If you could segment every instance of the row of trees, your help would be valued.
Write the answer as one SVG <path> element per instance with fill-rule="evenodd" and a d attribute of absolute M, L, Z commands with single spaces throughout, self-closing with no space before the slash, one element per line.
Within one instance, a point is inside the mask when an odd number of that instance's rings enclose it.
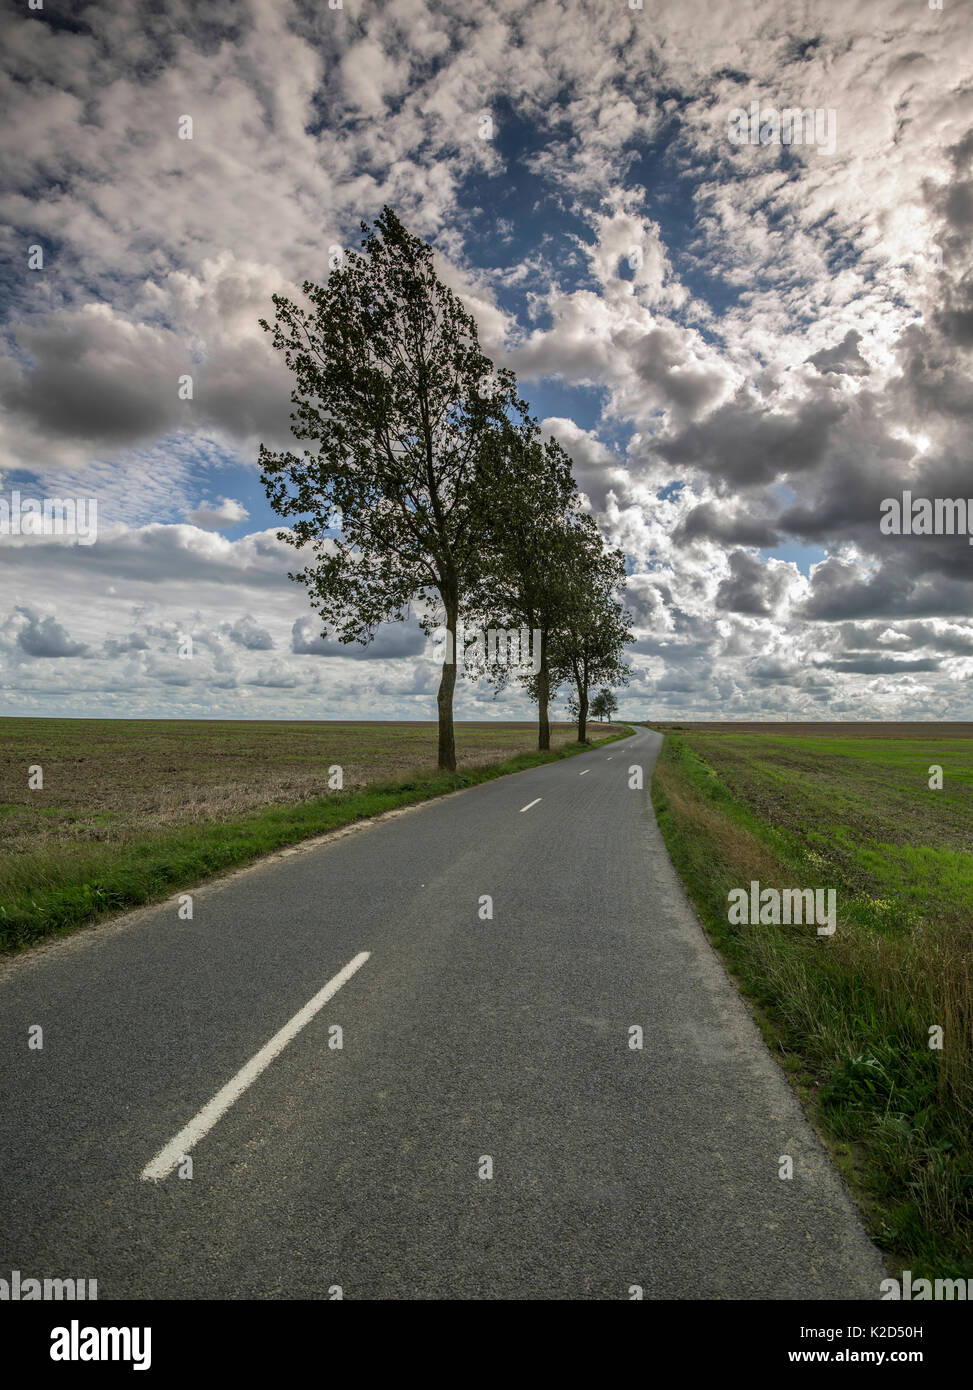
<path fill-rule="evenodd" d="M 601 722 L 610 721 L 618 709 L 618 701 L 610 687 L 602 687 L 591 702 L 589 710 L 591 717 Z M 573 699 L 568 703 L 573 706 Z"/>
<path fill-rule="evenodd" d="M 539 748 L 550 747 L 549 705 L 559 686 L 572 684 L 580 742 L 585 740 L 591 689 L 628 683 L 623 648 L 632 638 L 618 593 L 626 579 L 622 552 L 607 549 L 596 524 L 584 510 L 568 456 L 552 437 L 544 441 L 510 370 L 496 369 L 479 347 L 475 321 L 435 272 L 431 248 L 408 231 L 387 206 L 371 229 L 363 223 L 362 253 L 347 252 L 324 286 L 305 281 L 306 308 L 274 295 L 275 323 L 261 322 L 294 377 L 292 432 L 316 448 L 276 453 L 261 446 L 262 478 L 270 503 L 291 527 L 282 536 L 311 558 L 292 578 L 305 584 L 325 634 L 366 645 L 382 622 L 402 620 L 414 609 L 426 634 L 443 625 L 450 635 L 438 693 L 440 768 L 456 769 L 453 711 L 459 626 L 540 632 L 538 669 L 514 672 L 494 661 L 487 673 L 501 686 L 515 673 L 538 704 Z"/>

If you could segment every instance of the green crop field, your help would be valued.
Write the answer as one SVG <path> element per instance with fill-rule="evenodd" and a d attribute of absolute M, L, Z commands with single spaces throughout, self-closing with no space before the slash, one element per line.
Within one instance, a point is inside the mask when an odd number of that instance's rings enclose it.
<path fill-rule="evenodd" d="M 83 925 L 114 911 L 144 903 L 266 853 L 348 823 L 576 751 L 574 725 L 551 725 L 552 754 L 536 754 L 536 725 L 528 723 L 459 723 L 456 727 L 458 772 L 450 775 L 436 771 L 437 724 L 378 723 L 94 720 L 8 718 L 0 720 L 0 950 L 26 945 L 52 933 Z M 593 741 L 624 733 L 620 726 L 591 725 L 588 734 Z M 342 789 L 331 787 L 329 769 L 341 768 Z M 42 786 L 30 788 L 29 769 L 41 768 Z"/>
<path fill-rule="evenodd" d="M 754 1008 L 765 1035 L 790 1074 L 864 1208 L 873 1236 L 904 1268 L 973 1277 L 973 725 L 709 725 L 654 726 L 667 734 L 651 789 L 667 846 L 708 931 Z M 837 929 L 831 937 L 818 936 L 815 926 L 735 925 L 729 922 L 728 894 L 757 880 L 763 888 L 834 888 L 837 895 Z"/>

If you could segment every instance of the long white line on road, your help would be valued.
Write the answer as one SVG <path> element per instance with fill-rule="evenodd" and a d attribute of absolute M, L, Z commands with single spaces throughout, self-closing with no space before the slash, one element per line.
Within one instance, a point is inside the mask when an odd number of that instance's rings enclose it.
<path fill-rule="evenodd" d="M 539 803 L 542 798 L 537 798 L 529 803 L 524 807 L 520 809 L 520 814 L 530 809 L 535 805 Z"/>
<path fill-rule="evenodd" d="M 589 769 L 585 769 L 585 770 L 579 773 L 579 776 L 583 775 L 587 775 L 587 773 L 591 770 Z"/>
<path fill-rule="evenodd" d="M 205 1136 L 221 1117 L 289 1043 L 370 957 L 370 952 L 365 951 L 358 954 L 340 971 L 271 1038 L 269 1042 L 224 1085 L 209 1102 L 143 1169 L 140 1176 L 142 1180 L 158 1181 L 168 1176 L 201 1138 Z"/>

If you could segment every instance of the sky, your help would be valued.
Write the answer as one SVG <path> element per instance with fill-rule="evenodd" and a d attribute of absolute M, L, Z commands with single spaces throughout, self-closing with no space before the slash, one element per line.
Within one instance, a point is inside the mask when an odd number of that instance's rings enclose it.
<path fill-rule="evenodd" d="M 277 292 L 295 299 L 387 204 L 434 248 L 438 272 L 474 314 L 485 353 L 514 371 L 533 412 L 573 457 L 578 484 L 609 542 L 626 550 L 635 641 L 621 713 L 648 719 L 971 719 L 973 552 L 968 535 L 887 535 L 879 524 L 885 498 L 971 499 L 973 288 L 973 0 L 729 4 L 724 0 L 462 0 L 355 0 L 27 4 L 2 0 L 2 292 L 0 497 L 95 499 L 97 537 L 0 534 L 0 714 L 104 717 L 434 719 L 438 651 L 411 622 L 381 630 L 371 647 L 341 647 L 322 634 L 259 481 L 258 447 L 287 448 L 290 379 L 259 325 Z M 457 687 L 457 718 L 530 718 L 525 694 L 466 681 Z M 774 112 L 809 110 L 804 143 L 784 139 Z"/>

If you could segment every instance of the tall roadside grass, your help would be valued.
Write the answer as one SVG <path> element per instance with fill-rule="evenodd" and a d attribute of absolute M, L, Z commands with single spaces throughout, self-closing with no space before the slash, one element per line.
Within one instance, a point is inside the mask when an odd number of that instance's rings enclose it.
<path fill-rule="evenodd" d="M 759 817 L 680 736 L 668 732 L 652 781 L 652 798 L 667 847 L 706 928 L 754 1009 L 768 1042 L 779 1057 L 858 1198 L 873 1236 L 899 1266 L 925 1277 L 973 1278 L 973 921 L 926 883 L 927 900 L 919 894 L 920 875 L 912 883 L 906 911 L 838 878 L 835 865 L 798 832 Z M 836 888 L 839 924 L 833 937 L 819 937 L 814 926 L 732 925 L 728 920 L 728 893 L 755 880 L 763 887 Z M 942 1028 L 942 1050 L 930 1047 L 930 1029 Z"/>
<path fill-rule="evenodd" d="M 90 924 L 113 913 L 156 900 L 279 849 L 393 809 L 421 802 L 500 777 L 584 752 L 593 746 L 630 736 L 627 730 L 584 746 L 568 745 L 546 753 L 530 753 L 449 774 L 420 774 L 368 787 L 268 808 L 221 821 L 191 821 L 175 827 L 145 833 L 131 827 L 108 841 L 54 844 L 6 858 L 0 866 L 0 952 L 26 947 L 44 938 Z"/>

